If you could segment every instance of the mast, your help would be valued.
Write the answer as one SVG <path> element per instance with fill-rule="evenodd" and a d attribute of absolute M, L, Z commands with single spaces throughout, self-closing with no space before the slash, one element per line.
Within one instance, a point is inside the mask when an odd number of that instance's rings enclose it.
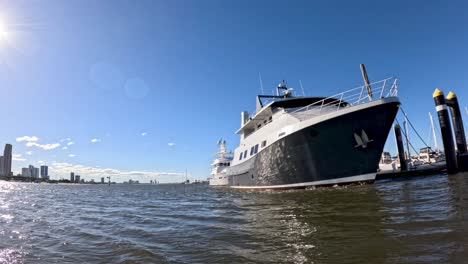
<path fill-rule="evenodd" d="M 262 81 L 261 74 L 259 71 L 259 78 L 260 86 L 262 94 L 264 94 L 263 82 Z"/>
<path fill-rule="evenodd" d="M 408 158 L 411 162 L 411 157 L 409 145 L 409 134 L 408 136 L 409 132 L 408 127 L 407 116 L 405 115 L 404 127 L 405 133 L 406 142 L 407 152 L 407 160 Z"/>
<path fill-rule="evenodd" d="M 300 79 L 299 81 L 302 92 L 302 96 L 305 96 L 305 93 L 303 87 L 302 82 Z"/>
<path fill-rule="evenodd" d="M 225 153 L 226 151 L 226 141 L 221 139 L 218 144 L 220 148 L 220 153 Z"/>
<path fill-rule="evenodd" d="M 434 124 L 432 114 L 429 112 L 430 121 L 431 125 L 431 127 L 433 138 L 435 150 L 437 153 L 439 150 L 437 141 L 437 137 L 436 136 Z"/>

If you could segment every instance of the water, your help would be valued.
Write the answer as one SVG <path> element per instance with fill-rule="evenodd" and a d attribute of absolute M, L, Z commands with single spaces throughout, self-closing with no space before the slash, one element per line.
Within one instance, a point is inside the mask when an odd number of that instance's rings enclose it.
<path fill-rule="evenodd" d="M 468 256 L 468 174 L 451 176 L 437 175 L 406 180 L 396 180 L 369 185 L 344 188 L 329 188 L 306 191 L 276 192 L 250 192 L 213 188 L 203 185 L 55 185 L 0 182 L 0 263 L 466 263 Z"/>

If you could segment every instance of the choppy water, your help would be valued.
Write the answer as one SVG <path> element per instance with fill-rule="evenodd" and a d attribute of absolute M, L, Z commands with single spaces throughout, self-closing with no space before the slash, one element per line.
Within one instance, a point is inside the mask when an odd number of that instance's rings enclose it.
<path fill-rule="evenodd" d="M 55 185 L 0 182 L 0 263 L 467 263 L 468 256 L 468 174 L 447 177 L 442 175 L 377 183 L 373 185 L 286 192 L 250 192 L 211 188 L 205 185 L 102 185 Z"/>

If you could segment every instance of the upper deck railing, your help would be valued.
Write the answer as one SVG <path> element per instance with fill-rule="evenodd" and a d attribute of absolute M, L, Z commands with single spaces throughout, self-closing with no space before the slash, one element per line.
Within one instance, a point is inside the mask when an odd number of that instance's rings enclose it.
<path fill-rule="evenodd" d="M 393 77 L 378 81 L 370 84 L 370 89 L 371 93 L 368 93 L 366 85 L 354 88 L 349 90 L 323 99 L 306 106 L 294 110 L 289 113 L 302 120 L 306 117 L 316 116 L 327 113 L 337 111 L 345 107 L 353 106 L 373 101 L 373 100 L 397 96 L 398 92 L 397 82 L 397 78 Z"/>

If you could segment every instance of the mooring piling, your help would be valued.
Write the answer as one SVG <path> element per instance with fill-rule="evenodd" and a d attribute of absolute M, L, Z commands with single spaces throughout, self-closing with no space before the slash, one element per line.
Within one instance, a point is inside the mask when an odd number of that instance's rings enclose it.
<path fill-rule="evenodd" d="M 464 130 L 462 115 L 460 109 L 460 108 L 456 94 L 450 91 L 446 98 L 446 102 L 449 107 L 455 136 L 455 140 L 457 148 L 457 163 L 459 171 L 468 171 L 468 155 L 466 138 Z"/>
<path fill-rule="evenodd" d="M 400 170 L 403 171 L 407 171 L 407 163 L 405 157 L 402 135 L 401 130 L 401 128 L 399 124 L 396 124 L 394 127 L 395 136 L 397 145 L 399 159 L 400 161 Z"/>
<path fill-rule="evenodd" d="M 447 174 L 454 174 L 458 172 L 457 159 L 454 144 L 450 122 L 449 114 L 447 108 L 446 100 L 445 99 L 444 94 L 440 89 L 436 88 L 433 94 L 435 104 L 440 126 L 446 161 Z"/>
<path fill-rule="evenodd" d="M 449 107 L 452 120 L 457 148 L 458 153 L 461 154 L 467 153 L 467 145 L 462 118 L 461 112 L 459 106 L 458 100 L 455 93 L 451 92 L 450 91 L 446 98 L 446 102 Z"/>

